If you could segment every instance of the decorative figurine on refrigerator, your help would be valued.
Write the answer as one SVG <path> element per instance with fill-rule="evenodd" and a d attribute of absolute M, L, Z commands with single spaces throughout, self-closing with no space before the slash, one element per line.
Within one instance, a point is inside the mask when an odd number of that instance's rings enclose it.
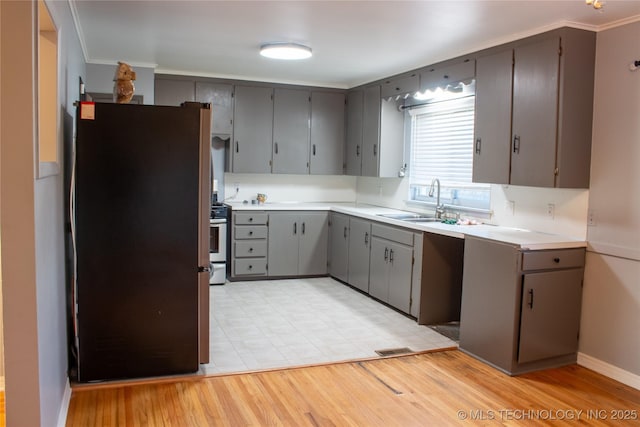
<path fill-rule="evenodd" d="M 136 74 L 128 63 L 118 62 L 118 66 L 114 78 L 115 83 L 114 86 L 114 103 L 129 103 L 133 97 L 135 89 L 133 81 L 136 79 Z"/>

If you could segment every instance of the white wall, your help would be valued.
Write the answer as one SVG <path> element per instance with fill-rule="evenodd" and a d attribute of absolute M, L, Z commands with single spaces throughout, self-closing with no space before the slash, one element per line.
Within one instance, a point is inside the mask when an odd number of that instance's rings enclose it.
<path fill-rule="evenodd" d="M 113 93 L 114 85 L 114 77 L 117 65 L 93 64 L 86 64 L 86 77 L 85 84 L 87 92 L 108 93 Z M 136 73 L 136 80 L 134 81 L 135 91 L 135 95 L 143 95 L 143 104 L 154 105 L 154 85 L 155 77 L 153 68 L 132 66 L 133 69 Z"/>
<path fill-rule="evenodd" d="M 34 49 L 33 38 L 37 31 L 34 18 L 35 2 L 20 2 L 1 2 L 2 84 L 0 180 L 2 247 L 12 249 L 2 252 L 2 286 L 4 309 L 7 425 L 24 426 L 55 426 L 65 417 L 69 395 L 67 372 L 66 285 L 64 267 L 64 202 L 62 173 L 35 180 L 35 127 L 37 123 L 35 112 L 35 85 L 31 82 Z M 59 125 L 59 158 L 62 163 L 62 138 L 73 134 L 64 125 L 70 116 L 73 128 L 74 102 L 78 97 L 78 78 L 85 73 L 83 56 L 67 2 L 46 1 L 59 34 L 59 56 L 58 105 L 60 110 Z"/>
<path fill-rule="evenodd" d="M 589 209 L 595 211 L 595 225 L 588 228 L 589 251 L 587 258 L 584 286 L 580 347 L 580 353 L 605 364 L 620 375 L 619 379 L 629 383 L 629 375 L 636 375 L 634 386 L 640 389 L 640 290 L 640 70 L 631 73 L 628 67 L 633 60 L 640 60 L 640 52 L 637 46 L 640 39 L 640 21 L 600 32 L 597 37 L 593 138 Z"/>
<path fill-rule="evenodd" d="M 246 200 L 250 201 L 256 198 L 257 193 L 265 193 L 268 197 L 267 202 L 289 202 L 293 201 L 310 202 L 354 202 L 356 198 L 355 193 L 355 177 L 345 176 L 292 175 L 270 174 L 247 174 L 225 173 L 224 182 L 226 200 L 242 201 Z M 235 184 L 239 184 L 240 191 L 237 196 L 233 197 L 235 193 Z"/>
<path fill-rule="evenodd" d="M 560 189 L 491 185 L 491 209 L 493 213 L 491 219 L 482 221 L 504 226 L 523 228 L 543 232 L 566 235 L 578 239 L 586 240 L 586 224 L 589 190 Z M 433 208 L 421 209 L 414 204 L 407 204 L 409 185 L 409 178 L 381 178 L 357 177 L 357 202 L 366 203 L 400 209 L 405 209 L 418 212 L 433 212 Z M 554 214 L 551 218 L 547 213 L 547 207 L 549 203 L 554 204 Z M 506 201 L 513 201 L 515 209 L 507 208 Z"/>

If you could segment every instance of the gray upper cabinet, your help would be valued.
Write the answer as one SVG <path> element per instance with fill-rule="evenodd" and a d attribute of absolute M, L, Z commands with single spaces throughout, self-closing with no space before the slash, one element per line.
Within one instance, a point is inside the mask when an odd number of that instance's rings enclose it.
<path fill-rule="evenodd" d="M 514 51 L 514 79 L 513 90 L 511 184 L 544 187 L 554 187 L 555 177 L 556 138 L 558 107 L 558 73 L 560 58 L 560 38 L 552 38 L 518 47 Z"/>
<path fill-rule="evenodd" d="M 310 95 L 309 91 L 290 89 L 276 88 L 274 93 L 273 134 L 273 173 L 304 174 L 309 174 L 309 128 L 310 106 Z"/>
<path fill-rule="evenodd" d="M 311 92 L 311 99 L 310 162 L 309 172 L 313 174 L 332 175 L 339 175 L 343 174 L 345 127 L 345 94 L 338 92 Z"/>
<path fill-rule="evenodd" d="M 236 86 L 235 93 L 234 119 L 232 152 L 232 171 L 236 173 L 271 173 L 272 142 L 273 132 L 273 89 L 269 87 Z"/>
<path fill-rule="evenodd" d="M 420 72 L 420 92 L 430 89 L 434 89 L 438 87 L 444 88 L 448 85 L 455 84 L 459 82 L 473 79 L 475 75 L 475 62 L 471 59 L 467 59 L 461 62 L 452 64 L 430 67 Z"/>
<path fill-rule="evenodd" d="M 350 233 L 349 226 L 349 217 L 343 214 L 332 212 L 330 215 L 330 224 L 329 228 L 330 234 L 329 255 L 329 272 L 331 276 L 344 282 L 348 282 L 349 263 L 348 265 L 349 247 L 349 237 Z"/>
<path fill-rule="evenodd" d="M 198 102 L 210 103 L 212 110 L 212 120 L 211 131 L 212 135 L 227 137 L 231 135 L 233 128 L 233 86 L 229 84 L 214 83 L 195 81 L 195 100 Z"/>
<path fill-rule="evenodd" d="M 490 49 L 486 55 L 481 54 L 477 62 L 475 139 L 473 181 L 541 187 L 572 188 L 588 188 L 589 184 L 595 53 L 595 33 L 568 27 L 505 45 L 503 49 Z M 510 127 L 508 142 L 505 138 Z"/>
<path fill-rule="evenodd" d="M 476 63 L 475 127 L 474 129 L 475 139 L 473 165 L 473 182 L 508 184 L 510 171 L 510 147 L 512 98 L 513 50 L 508 50 L 477 58 Z"/>
<path fill-rule="evenodd" d="M 387 80 L 381 85 L 381 97 L 384 98 L 400 96 L 411 95 L 419 91 L 419 74 L 416 72 L 403 77 L 397 77 L 393 79 Z"/>
<path fill-rule="evenodd" d="M 155 105 L 180 106 L 184 101 L 193 102 L 195 99 L 195 82 L 192 80 L 188 80 L 168 79 L 156 78 L 154 82 L 154 95 Z"/>
<path fill-rule="evenodd" d="M 363 113 L 364 91 L 359 89 L 348 92 L 347 97 L 347 111 L 346 134 L 346 175 L 360 176 L 362 173 L 362 154 L 363 132 Z"/>
<path fill-rule="evenodd" d="M 368 87 L 364 89 L 363 107 L 363 128 L 362 133 L 363 137 L 362 148 L 362 176 L 368 176 L 377 177 L 379 169 L 379 150 L 380 128 L 381 92 L 380 85 Z"/>

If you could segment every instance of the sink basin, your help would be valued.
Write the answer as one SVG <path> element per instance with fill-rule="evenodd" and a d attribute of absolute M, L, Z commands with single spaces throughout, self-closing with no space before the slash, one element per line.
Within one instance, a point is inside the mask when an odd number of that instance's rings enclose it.
<path fill-rule="evenodd" d="M 403 219 L 403 221 L 416 223 L 429 222 L 441 222 L 442 220 L 438 218 L 432 217 L 420 217 L 416 218 L 409 218 Z"/>
<path fill-rule="evenodd" d="M 422 218 L 422 216 L 418 214 L 412 213 L 391 213 L 389 214 L 377 214 L 377 216 L 380 216 L 385 218 L 401 220 L 415 219 Z"/>
<path fill-rule="evenodd" d="M 386 218 L 399 220 L 409 222 L 413 222 L 417 223 L 422 222 L 435 222 L 441 220 L 433 216 L 423 215 L 415 213 L 392 213 L 390 214 L 376 214 L 379 216 Z"/>

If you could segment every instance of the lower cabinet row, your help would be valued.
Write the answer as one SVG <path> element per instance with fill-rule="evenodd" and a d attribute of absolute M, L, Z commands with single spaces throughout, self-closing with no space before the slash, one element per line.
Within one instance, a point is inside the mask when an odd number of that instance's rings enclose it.
<path fill-rule="evenodd" d="M 232 222 L 230 275 L 231 280 L 243 280 L 270 277 L 305 276 L 327 275 L 328 212 L 322 211 L 299 212 L 295 211 L 276 212 L 252 211 L 250 212 L 234 212 Z"/>

